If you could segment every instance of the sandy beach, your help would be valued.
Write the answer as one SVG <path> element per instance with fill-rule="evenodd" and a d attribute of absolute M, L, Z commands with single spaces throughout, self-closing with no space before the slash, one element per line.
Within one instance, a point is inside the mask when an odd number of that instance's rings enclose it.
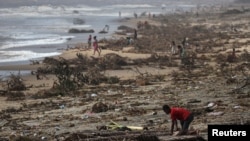
<path fill-rule="evenodd" d="M 34 140 L 45 139 L 49 141 L 91 140 L 114 138 L 118 140 L 135 140 L 132 136 L 148 135 L 155 136 L 161 141 L 174 141 L 181 138 L 170 135 L 170 118 L 162 110 L 162 105 L 166 103 L 173 106 L 185 107 L 193 111 L 195 118 L 191 125 L 192 130 L 200 130 L 200 135 L 185 135 L 182 140 L 196 140 L 198 136 L 200 141 L 207 140 L 207 129 L 209 124 L 234 124 L 249 125 L 250 121 L 249 99 L 250 85 L 250 53 L 250 31 L 249 27 L 250 5 L 244 5 L 244 10 L 239 3 L 228 7 L 215 7 L 205 8 L 197 12 L 178 13 L 166 15 L 157 15 L 153 17 L 144 17 L 125 19 L 120 23 L 128 28 L 113 34 L 116 40 L 109 40 L 99 39 L 99 44 L 102 48 L 101 55 L 93 54 L 93 49 L 85 49 L 86 43 L 78 43 L 83 45 L 70 48 L 64 51 L 61 55 L 47 58 L 38 64 L 0 66 L 0 70 L 30 70 L 31 74 L 14 78 L 0 82 L 0 109 L 1 113 L 0 124 L 0 138 L 12 141 L 25 137 Z M 112 121 L 123 125 L 141 127 L 147 127 L 148 131 L 140 130 L 123 135 L 115 130 L 99 130 L 99 126 L 107 125 Z M 182 64 L 178 50 L 173 54 L 171 44 L 173 40 L 179 45 L 183 43 L 183 38 L 187 39 L 185 43 L 187 56 Z M 137 29 L 138 38 L 128 43 L 126 37 L 134 35 L 132 29 Z M 137 27 L 139 22 L 143 23 L 141 27 Z M 36 74 L 40 71 L 39 78 Z M 68 78 L 67 74 L 72 74 Z M 14 87 L 16 83 L 18 87 Z M 23 84 L 21 88 L 19 84 Z"/>

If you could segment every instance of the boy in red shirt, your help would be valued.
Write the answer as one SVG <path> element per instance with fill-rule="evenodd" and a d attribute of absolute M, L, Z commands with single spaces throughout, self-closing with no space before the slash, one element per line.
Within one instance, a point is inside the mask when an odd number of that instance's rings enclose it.
<path fill-rule="evenodd" d="M 172 121 L 171 130 L 171 134 L 173 134 L 174 126 L 176 126 L 177 131 L 178 129 L 177 120 L 179 120 L 181 125 L 181 129 L 177 135 L 184 135 L 188 133 L 188 129 L 191 122 L 193 121 L 194 117 L 192 113 L 188 110 L 184 108 L 175 107 L 171 107 L 171 108 L 167 105 L 163 105 L 163 110 L 166 114 L 170 114 Z"/>

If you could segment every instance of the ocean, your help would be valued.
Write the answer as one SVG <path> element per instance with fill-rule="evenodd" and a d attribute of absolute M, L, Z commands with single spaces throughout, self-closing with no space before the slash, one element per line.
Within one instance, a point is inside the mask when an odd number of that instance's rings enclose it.
<path fill-rule="evenodd" d="M 199 5 L 212 5 L 206 0 L 200 0 L 199 3 L 194 3 L 195 0 L 119 0 L 53 0 L 0 0 L 0 66 L 14 64 L 26 64 L 30 63 L 30 60 L 38 60 L 47 57 L 61 54 L 62 50 L 67 48 L 69 46 L 73 47 L 77 43 L 86 43 L 89 33 L 69 33 L 68 31 L 73 28 L 78 29 L 84 29 L 88 30 L 92 28 L 95 32 L 91 35 L 96 35 L 98 39 L 105 38 L 111 38 L 112 33 L 117 30 L 117 28 L 120 24 L 117 19 L 126 17 L 133 18 L 135 12 L 139 15 L 142 13 L 160 14 L 164 14 L 181 10 L 186 11 L 194 9 Z M 108 34 L 99 34 L 98 32 L 102 30 L 106 24 L 110 26 Z M 211 0 L 214 4 L 219 1 Z M 121 13 L 121 17 L 119 17 L 119 10 Z M 80 19 L 83 23 L 79 23 Z"/>

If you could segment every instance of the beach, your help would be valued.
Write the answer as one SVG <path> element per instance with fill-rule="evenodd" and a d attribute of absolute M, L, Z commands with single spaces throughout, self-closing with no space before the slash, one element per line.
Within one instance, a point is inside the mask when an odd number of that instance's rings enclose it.
<path fill-rule="evenodd" d="M 98 37 L 99 45 L 102 49 L 100 57 L 98 54 L 93 55 L 93 48 L 86 48 L 86 42 L 79 42 L 69 48 L 64 48 L 60 55 L 50 56 L 36 63 L 0 66 L 0 70 L 5 71 L 12 70 L 26 73 L 11 79 L 4 78 L 0 83 L 0 107 L 1 113 L 0 128 L 0 138 L 12 141 L 23 138 L 29 138 L 33 140 L 63 141 L 76 140 L 99 140 L 104 139 L 129 140 L 134 141 L 137 136 L 156 137 L 162 141 L 179 141 L 181 137 L 170 135 L 170 118 L 162 110 L 162 105 L 166 104 L 188 108 L 193 112 L 195 118 L 190 126 L 190 130 L 199 130 L 199 134 L 181 136 L 183 140 L 207 140 L 208 134 L 208 124 L 231 125 L 249 125 L 250 121 L 249 98 L 250 87 L 249 83 L 250 55 L 250 32 L 249 25 L 250 5 L 244 4 L 244 8 L 239 4 L 234 3 L 226 7 L 217 6 L 213 7 L 207 7 L 196 12 L 184 12 L 172 13 L 164 15 L 158 14 L 154 17 L 148 15 L 136 18 L 123 18 L 118 25 L 127 27 L 113 33 L 109 39 Z M 121 125 L 147 128 L 147 131 L 140 128 L 130 131 L 122 131 L 114 129 L 101 129 L 100 127 L 108 126 L 112 121 Z M 182 60 L 177 49 L 174 53 L 171 45 L 173 40 L 179 45 L 185 46 L 187 57 Z M 13 84 L 23 84 L 25 88 L 19 91 L 20 87 L 14 87 Z M 138 34 L 137 39 L 134 38 L 134 28 Z M 127 41 L 128 36 L 132 38 L 131 42 Z M 140 22 L 144 23 L 139 27 L 137 26 Z M 186 43 L 182 44 L 184 38 Z"/>
<path fill-rule="evenodd" d="M 45 3 L 38 4 L 38 2 L 34 2 L 34 5 L 29 5 L 25 6 L 25 1 L 20 2 L 18 6 L 7 6 L 0 8 L 1 13 L 0 16 L 0 22 L 1 26 L 0 31 L 0 65 L 19 64 L 28 64 L 30 60 L 36 60 L 51 56 L 55 56 L 61 54 L 62 50 L 72 47 L 79 43 L 86 43 L 89 35 L 90 34 L 98 36 L 98 39 L 105 38 L 112 38 L 112 33 L 114 33 L 119 25 L 119 19 L 132 17 L 135 12 L 139 15 L 148 10 L 156 14 L 163 12 L 165 12 L 158 8 L 156 8 L 161 6 L 157 3 L 148 3 L 139 2 L 135 3 L 123 2 L 112 2 L 98 1 L 94 0 L 90 2 L 85 0 L 79 2 L 76 4 L 65 4 L 65 2 L 58 2 L 57 4 Z M 104 29 L 107 24 L 109 27 L 105 34 L 99 33 Z M 81 33 L 74 33 L 74 31 L 86 31 Z M 9 2 L 1 2 L 2 5 Z M 121 17 L 117 14 L 121 11 Z M 91 30 L 93 32 L 87 32 Z"/>
<path fill-rule="evenodd" d="M 189 1 L 182 0 L 176 1 L 167 0 L 147 1 L 136 0 L 136 1 L 131 0 L 125 1 L 121 0 L 111 1 L 107 2 L 107 1 L 94 0 L 90 2 L 86 0 L 75 0 L 70 3 L 66 1 L 55 1 L 53 0 L 49 2 L 27 1 L 19 1 L 15 2 L 1 1 L 0 16 L 0 65 L 21 64 L 28 64 L 30 60 L 40 60 L 46 57 L 59 55 L 65 49 L 69 47 L 73 47 L 79 42 L 83 43 L 87 41 L 89 34 L 96 35 L 100 39 L 104 38 L 109 39 L 115 38 L 112 34 L 117 31 L 117 28 L 121 19 L 132 18 L 136 15 L 139 17 L 148 15 L 149 14 L 154 15 L 183 12 L 197 9 L 200 5 L 205 7 L 208 6 L 213 6 L 219 4 L 226 5 L 233 0 L 224 1 L 224 0 L 217 1 L 213 0 L 208 1 L 204 0 L 199 1 L 195 0 Z M 106 34 L 98 33 L 104 29 L 106 25 L 110 26 Z M 88 31 L 90 30 L 95 31 L 93 32 L 73 33 L 70 31 Z M 119 16 L 119 11 L 122 14 Z"/>

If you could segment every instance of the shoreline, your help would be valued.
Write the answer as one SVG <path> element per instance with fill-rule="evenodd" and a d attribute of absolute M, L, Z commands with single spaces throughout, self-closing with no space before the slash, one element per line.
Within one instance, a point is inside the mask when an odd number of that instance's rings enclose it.
<path fill-rule="evenodd" d="M 42 61 L 47 57 L 41 57 L 43 58 L 39 58 L 30 60 L 21 61 L 9 62 L 4 62 L 0 63 L 0 70 L 4 71 L 5 70 L 17 70 L 15 71 L 22 70 L 32 70 L 37 69 L 37 68 L 42 66 Z M 62 52 L 58 55 L 52 56 L 48 56 L 48 58 L 57 58 L 61 57 L 67 59 L 72 59 L 76 57 L 75 55 L 77 52 L 81 52 L 89 57 L 90 57 L 93 50 L 92 47 L 86 51 L 87 41 L 84 42 L 77 42 L 73 44 L 70 44 L 70 46 L 66 47 L 61 47 L 60 52 Z M 128 26 L 132 28 L 136 28 L 136 25 L 139 20 L 146 20 L 149 18 L 142 18 L 144 17 L 136 19 L 134 18 L 128 18 L 118 19 L 116 22 L 121 26 L 123 25 Z M 126 38 L 126 35 L 119 35 L 115 33 L 119 30 L 117 29 L 112 33 L 108 34 L 109 38 L 106 40 L 112 39 Z M 32 64 L 32 60 L 37 61 L 39 61 L 40 64 L 38 65 L 34 65 Z M 97 40 L 105 39 L 107 38 L 100 38 Z M 60 49 L 60 45 L 56 45 L 58 49 L 59 47 Z M 65 46 L 68 44 L 66 43 L 62 45 L 66 45 Z M 114 53 L 111 49 L 110 51 Z"/>

